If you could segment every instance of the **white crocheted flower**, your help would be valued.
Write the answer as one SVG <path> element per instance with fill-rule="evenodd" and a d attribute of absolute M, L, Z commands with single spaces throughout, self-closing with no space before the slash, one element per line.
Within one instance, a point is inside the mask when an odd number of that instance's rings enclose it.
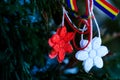
<path fill-rule="evenodd" d="M 98 68 L 102 68 L 103 66 L 103 61 L 101 57 L 105 56 L 108 52 L 108 50 L 106 46 L 101 46 L 101 42 L 102 44 L 101 39 L 100 37 L 95 37 L 88 46 L 89 47 L 87 47 L 83 50 L 78 51 L 75 56 L 78 60 L 83 61 L 83 64 L 85 72 L 89 72 L 93 66 L 96 66 Z M 80 45 L 82 48 L 87 44 L 88 40 L 81 40 L 80 43 Z"/>

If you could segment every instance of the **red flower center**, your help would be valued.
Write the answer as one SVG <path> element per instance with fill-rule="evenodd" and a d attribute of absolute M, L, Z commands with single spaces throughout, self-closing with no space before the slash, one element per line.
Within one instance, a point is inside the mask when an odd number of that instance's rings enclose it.
<path fill-rule="evenodd" d="M 63 48 L 65 45 L 65 41 L 64 40 L 60 40 L 59 45 L 60 48 Z"/>

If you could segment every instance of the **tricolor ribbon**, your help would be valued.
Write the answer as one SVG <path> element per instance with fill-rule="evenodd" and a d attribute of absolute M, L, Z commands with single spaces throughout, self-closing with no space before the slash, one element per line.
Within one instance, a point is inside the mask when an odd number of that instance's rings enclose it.
<path fill-rule="evenodd" d="M 115 18 L 119 13 L 119 9 L 118 9 L 109 3 L 105 0 L 93 0 L 94 2 L 95 7 L 96 6 L 110 17 L 113 19 L 115 19 Z M 67 0 L 67 4 L 70 9 L 76 12 L 78 12 L 78 7 L 76 3 L 76 0 Z M 74 15 L 73 12 L 72 14 Z"/>
<path fill-rule="evenodd" d="M 105 0 L 94 0 L 94 5 L 98 7 L 100 9 L 110 17 L 113 19 L 115 19 L 115 17 L 119 14 L 119 10 L 115 7 L 113 6 Z"/>
<path fill-rule="evenodd" d="M 78 8 L 76 2 L 76 0 L 67 0 L 67 4 L 69 8 L 76 12 L 78 12 Z"/>

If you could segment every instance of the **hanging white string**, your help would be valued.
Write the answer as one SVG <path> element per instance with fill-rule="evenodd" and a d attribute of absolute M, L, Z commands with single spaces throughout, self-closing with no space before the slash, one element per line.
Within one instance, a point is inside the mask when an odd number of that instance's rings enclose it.
<path fill-rule="evenodd" d="M 89 7 L 91 7 L 90 4 L 91 1 L 89 0 L 87 0 L 88 6 L 87 5 L 88 9 L 89 14 L 87 14 L 91 17 L 92 16 L 91 10 L 93 10 L 93 8 L 89 9 L 91 8 Z M 93 36 L 93 32 L 91 31 L 93 31 L 92 22 L 92 18 L 91 18 L 90 19 L 90 24 L 91 30 L 90 34 L 91 32 L 90 41 L 91 41 Z M 92 6 L 93 7 L 93 3 L 92 2 Z"/>
<path fill-rule="evenodd" d="M 64 7 L 62 6 L 63 11 L 62 22 L 62 26 L 64 26 Z"/>
<path fill-rule="evenodd" d="M 87 27 L 86 29 L 86 25 L 85 24 L 82 30 L 82 32 L 86 31 Z M 81 40 L 83 40 L 83 34 L 81 34 Z"/>
<path fill-rule="evenodd" d="M 94 1 L 92 0 L 91 3 L 91 11 L 93 11 L 93 9 Z"/>
<path fill-rule="evenodd" d="M 88 3 L 89 15 L 94 17 L 93 18 L 93 19 L 96 25 L 98 33 L 98 37 L 101 37 L 100 33 L 100 29 L 95 16 L 93 10 L 93 4 L 94 6 L 93 0 L 91 2 L 91 10 L 89 6 L 90 6 L 90 0 L 88 0 Z M 92 29 L 93 27 L 91 27 L 91 33 L 92 34 L 91 39 L 93 36 Z M 92 26 L 92 19 L 90 19 L 91 23 L 91 26 Z"/>
<path fill-rule="evenodd" d="M 92 4 L 91 9 L 91 14 L 93 17 L 93 19 L 96 25 L 98 33 L 98 37 L 101 37 L 100 33 L 100 29 L 95 16 L 93 10 L 94 1 L 92 0 L 91 3 Z"/>
<path fill-rule="evenodd" d="M 95 16 L 93 12 L 92 11 L 92 15 L 95 17 L 93 18 L 97 28 L 98 33 L 98 37 L 101 37 L 100 33 L 100 29 Z"/>
<path fill-rule="evenodd" d="M 71 24 L 73 24 L 74 27 L 77 28 L 72 22 L 67 13 L 67 12 L 63 6 L 64 15 L 65 13 L 67 17 Z"/>
<path fill-rule="evenodd" d="M 63 6 L 63 13 L 66 14 L 67 17 L 71 23 L 72 23 L 72 22 L 67 13 L 67 12 Z"/>
<path fill-rule="evenodd" d="M 70 22 L 77 29 L 77 27 L 75 26 L 75 24 L 72 23 L 72 21 L 68 15 L 67 12 L 64 7 L 62 6 L 63 9 L 63 14 L 65 14 L 68 19 Z M 78 30 L 83 31 L 83 29 L 78 29 Z M 87 30 L 87 28 L 84 29 L 85 32 Z M 63 16 L 64 16 L 64 15 Z M 63 18 L 64 19 L 64 18 Z"/>

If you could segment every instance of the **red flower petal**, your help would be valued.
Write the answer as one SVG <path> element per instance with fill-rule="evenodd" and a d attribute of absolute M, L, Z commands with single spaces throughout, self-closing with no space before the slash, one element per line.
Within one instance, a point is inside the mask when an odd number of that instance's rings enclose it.
<path fill-rule="evenodd" d="M 64 48 L 65 52 L 70 53 L 72 53 L 73 49 L 72 45 L 70 43 L 66 43 Z"/>
<path fill-rule="evenodd" d="M 64 37 L 64 41 L 67 42 L 73 39 L 74 35 L 74 33 L 72 32 L 68 32 L 66 36 Z"/>
<path fill-rule="evenodd" d="M 68 34 L 65 26 L 62 27 L 57 29 L 57 30 L 56 34 L 53 35 L 48 41 L 48 42 L 51 47 L 53 47 L 53 50 L 50 52 L 49 57 L 51 58 L 55 58 L 58 54 L 58 57 L 57 58 L 60 63 L 64 60 L 65 54 L 65 52 L 71 53 L 73 49 L 69 42 L 69 41 L 73 39 L 74 33 L 72 32 L 68 32 Z"/>
<path fill-rule="evenodd" d="M 52 42 L 54 43 L 58 43 L 60 40 L 60 39 L 59 35 L 55 34 L 51 37 Z"/>
<path fill-rule="evenodd" d="M 48 43 L 52 48 L 54 44 L 51 40 L 51 37 L 48 41 Z"/>
<path fill-rule="evenodd" d="M 60 26 L 57 30 L 56 34 L 59 34 L 61 30 L 61 28 Z"/>
<path fill-rule="evenodd" d="M 65 53 L 64 49 L 60 49 L 60 50 L 58 54 L 58 58 L 57 58 L 60 64 L 64 59 L 65 55 Z"/>
<path fill-rule="evenodd" d="M 49 55 L 50 58 L 55 58 L 56 57 L 58 53 L 56 51 L 52 50 L 51 51 Z"/>
<path fill-rule="evenodd" d="M 64 25 L 63 28 L 62 26 L 59 34 L 61 38 L 64 38 L 67 33 L 66 27 Z"/>
<path fill-rule="evenodd" d="M 53 46 L 53 48 L 57 53 L 60 49 L 60 46 L 61 45 L 57 44 Z"/>

